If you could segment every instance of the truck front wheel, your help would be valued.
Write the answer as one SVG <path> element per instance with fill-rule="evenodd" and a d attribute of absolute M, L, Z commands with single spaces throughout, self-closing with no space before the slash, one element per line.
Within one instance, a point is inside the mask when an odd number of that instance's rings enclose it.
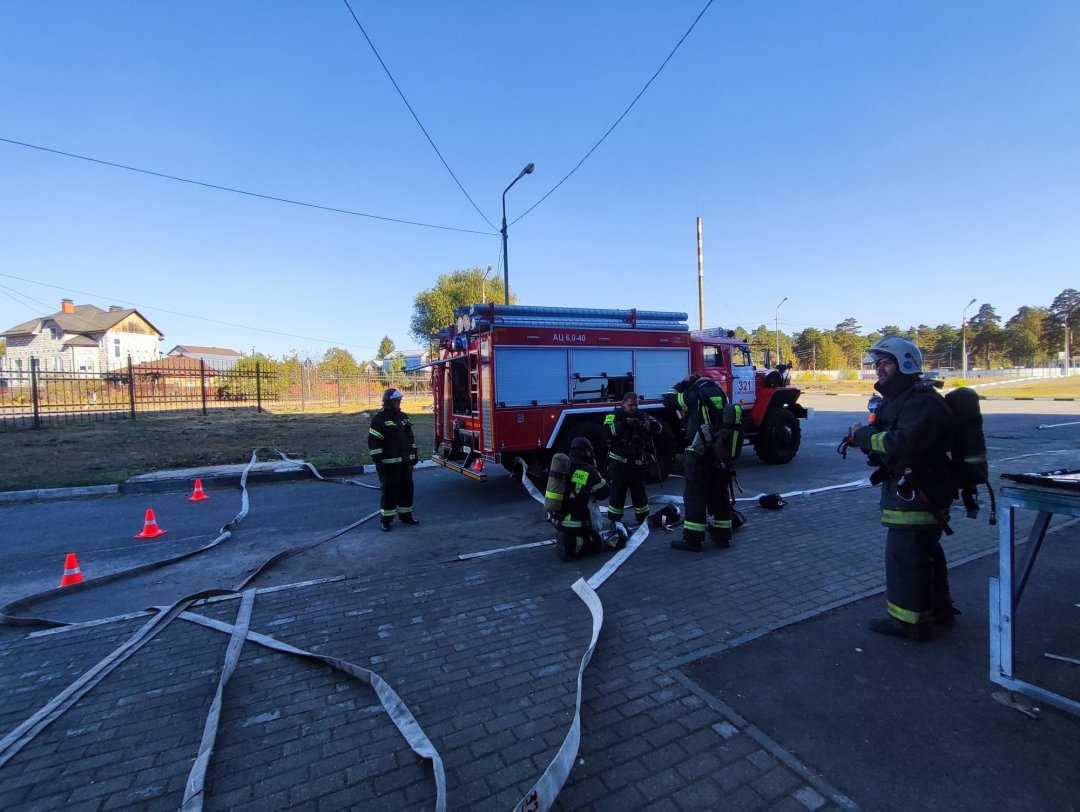
<path fill-rule="evenodd" d="M 786 464 L 796 456 L 801 442 L 801 428 L 798 418 L 790 411 L 781 407 L 774 407 L 767 411 L 759 429 L 755 441 L 755 451 L 760 460 L 768 464 Z"/>

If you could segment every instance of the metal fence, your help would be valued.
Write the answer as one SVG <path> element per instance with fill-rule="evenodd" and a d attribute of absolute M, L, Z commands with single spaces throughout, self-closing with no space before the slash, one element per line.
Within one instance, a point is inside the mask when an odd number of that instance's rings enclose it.
<path fill-rule="evenodd" d="M 419 398 L 430 397 L 430 382 L 426 374 L 386 376 L 370 373 L 335 373 L 304 363 L 284 364 L 271 362 L 277 369 L 267 370 L 260 364 L 222 370 L 197 359 L 183 359 L 188 363 L 154 362 L 133 366 L 129 358 L 127 367 L 102 373 L 40 370 L 38 360 L 31 358 L 29 371 L 0 371 L 0 426 L 11 428 L 39 428 L 70 423 L 133 419 L 143 412 L 190 412 L 206 414 L 212 409 L 247 408 L 261 411 L 270 406 L 276 411 L 302 411 L 352 407 L 369 408 L 380 404 L 382 392 L 391 385 Z"/>

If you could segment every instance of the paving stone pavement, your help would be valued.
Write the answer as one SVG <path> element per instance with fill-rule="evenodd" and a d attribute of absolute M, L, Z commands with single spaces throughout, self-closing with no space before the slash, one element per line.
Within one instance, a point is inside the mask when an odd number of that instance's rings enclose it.
<path fill-rule="evenodd" d="M 598 645 L 584 678 L 581 748 L 555 809 L 746 810 L 832 810 L 858 807 L 834 785 L 688 677 L 684 665 L 883 590 L 882 530 L 875 517 L 876 491 L 858 493 L 823 493 L 775 513 L 754 509 L 730 550 L 708 549 L 700 555 L 671 551 L 668 532 L 657 531 L 598 589 L 606 614 Z M 309 651 L 337 657 L 378 672 L 400 695 L 445 760 L 449 809 L 513 809 L 551 761 L 573 720 L 578 665 L 589 642 L 590 612 L 569 586 L 606 563 L 603 555 L 559 565 L 549 546 L 460 562 L 434 562 L 365 575 L 258 591 L 250 628 Z M 369 687 L 327 667 L 248 642 L 225 692 L 221 723 L 207 778 L 206 809 L 416 810 L 434 808 L 436 788 L 431 768 L 408 748 Z M 0 767 L 0 809 L 178 809 L 220 673 L 229 636 L 180 619 L 168 627 Z M 129 637 L 147 617 L 29 634 L 0 646 L 0 735 L 12 730 Z M 953 563 L 996 550 L 996 531 L 979 520 L 943 542 Z M 238 599 L 201 603 L 193 611 L 228 624 L 235 621 Z"/>

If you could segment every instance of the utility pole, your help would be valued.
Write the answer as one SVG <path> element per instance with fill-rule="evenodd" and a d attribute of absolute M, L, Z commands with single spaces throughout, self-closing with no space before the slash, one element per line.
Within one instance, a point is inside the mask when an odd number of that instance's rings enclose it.
<path fill-rule="evenodd" d="M 699 324 L 699 329 L 704 329 L 703 290 L 703 254 L 702 231 L 702 220 L 700 216 L 696 217 L 697 232 L 698 281 Z"/>

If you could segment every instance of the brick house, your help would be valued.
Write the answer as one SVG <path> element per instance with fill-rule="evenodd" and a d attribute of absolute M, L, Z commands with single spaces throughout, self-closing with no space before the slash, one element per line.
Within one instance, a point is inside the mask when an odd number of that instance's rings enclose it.
<path fill-rule="evenodd" d="M 62 299 L 60 311 L 15 326 L 0 334 L 6 341 L 6 367 L 9 372 L 30 371 L 30 358 L 37 358 L 42 371 L 106 372 L 126 367 L 129 354 L 135 364 L 160 358 L 159 344 L 164 335 L 136 310 L 111 306 L 106 311 L 94 305 L 75 305 L 72 299 Z"/>

